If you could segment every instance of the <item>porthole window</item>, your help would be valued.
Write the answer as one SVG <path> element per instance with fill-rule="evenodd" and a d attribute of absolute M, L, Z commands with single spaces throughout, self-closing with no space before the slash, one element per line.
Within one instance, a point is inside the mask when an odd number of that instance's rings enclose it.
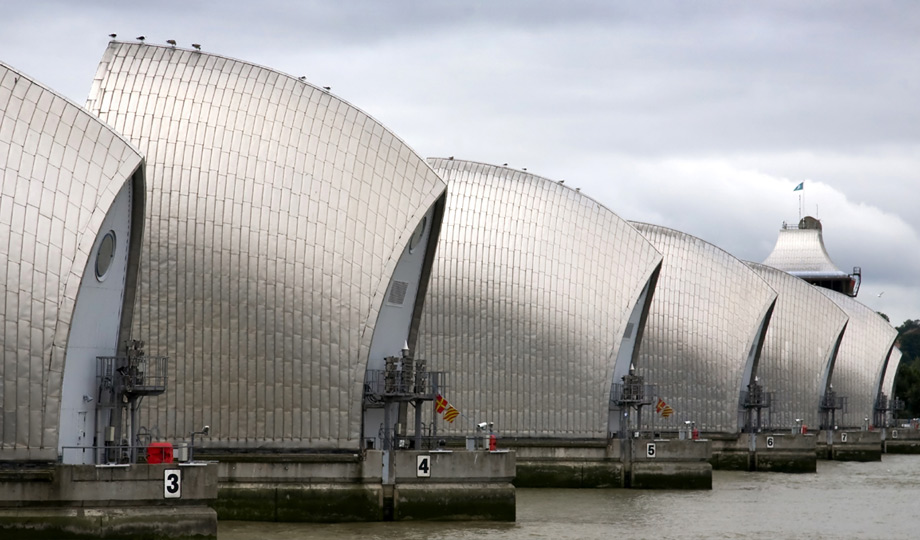
<path fill-rule="evenodd" d="M 424 235 L 425 229 L 427 222 L 427 216 L 423 217 L 421 221 L 413 233 L 410 239 L 409 245 L 409 249 L 410 253 L 414 251 Z"/>
<path fill-rule="evenodd" d="M 115 235 L 114 231 L 109 231 L 104 236 L 96 252 L 95 271 L 97 279 L 102 281 L 110 268 L 114 259 L 115 251 Z"/>

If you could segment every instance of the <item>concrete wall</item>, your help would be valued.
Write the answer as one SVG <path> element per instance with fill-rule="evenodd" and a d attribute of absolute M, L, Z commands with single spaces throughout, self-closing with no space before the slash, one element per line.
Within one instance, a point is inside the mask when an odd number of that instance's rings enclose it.
<path fill-rule="evenodd" d="M 363 459 L 360 454 L 253 455 L 249 454 L 222 456 L 219 465 L 219 495 L 215 507 L 221 520 L 324 522 L 351 521 L 378 521 L 383 519 L 383 498 L 381 482 L 382 452 L 368 451 Z"/>
<path fill-rule="evenodd" d="M 516 476 L 513 483 L 518 487 L 591 488 L 600 488 L 623 487 L 625 483 L 621 449 L 619 443 L 609 446 L 603 441 L 563 441 L 517 440 L 501 439 L 502 446 L 512 447 L 517 455 Z"/>
<path fill-rule="evenodd" d="M 0 532 L 11 533 L 16 538 L 61 538 L 137 537 L 152 538 L 217 538 L 217 513 L 209 506 L 217 497 L 217 469 L 214 465 L 184 466 L 176 464 L 123 466 L 122 467 L 101 467 L 86 465 L 58 465 L 29 469 L 6 468 L 0 473 Z M 173 496 L 167 498 L 167 487 Z"/>
<path fill-rule="evenodd" d="M 514 521 L 516 516 L 516 499 L 512 481 L 515 476 L 515 453 L 508 451 L 491 452 L 485 451 L 445 451 L 441 452 L 407 451 L 394 454 L 396 478 L 393 494 L 393 519 Z"/>
<path fill-rule="evenodd" d="M 883 450 L 885 453 L 898 454 L 920 454 L 920 433 L 917 429 L 905 428 L 889 428 L 883 431 Z"/>
<path fill-rule="evenodd" d="M 628 483 L 626 487 L 650 489 L 712 489 L 712 466 L 709 461 L 712 454 L 712 442 L 705 439 L 690 440 L 672 439 L 640 439 L 630 439 L 630 447 L 631 460 L 628 467 Z"/>
<path fill-rule="evenodd" d="M 796 473 L 817 473 L 816 443 L 818 438 L 812 434 L 803 435 L 787 433 L 755 433 L 752 441 L 751 434 L 741 434 L 737 439 L 717 441 L 714 446 L 712 462 L 714 468 L 721 470 L 739 470 Z"/>
<path fill-rule="evenodd" d="M 482 520 L 513 521 L 515 517 L 515 497 L 512 483 L 515 473 L 515 454 L 511 452 L 465 451 L 398 451 L 393 453 L 395 484 L 383 485 L 384 452 L 372 449 L 364 454 L 254 455 L 223 457 L 220 466 L 220 488 L 216 507 L 220 519 L 263 521 L 337 522 L 415 519 L 438 520 Z"/>
<path fill-rule="evenodd" d="M 609 446 L 597 441 L 584 441 L 580 446 L 572 442 L 562 444 L 516 441 L 502 443 L 514 447 L 518 455 L 515 485 L 519 487 L 584 488 L 621 488 L 625 487 L 675 489 L 711 489 L 712 466 L 709 462 L 712 449 L 711 441 L 705 440 L 654 439 L 611 440 Z M 654 445 L 654 455 L 649 455 L 648 443 Z"/>
<path fill-rule="evenodd" d="M 818 433 L 816 452 L 819 459 L 826 459 L 844 461 L 880 461 L 882 449 L 882 431 L 852 430 L 839 430 L 837 431 L 822 431 Z"/>

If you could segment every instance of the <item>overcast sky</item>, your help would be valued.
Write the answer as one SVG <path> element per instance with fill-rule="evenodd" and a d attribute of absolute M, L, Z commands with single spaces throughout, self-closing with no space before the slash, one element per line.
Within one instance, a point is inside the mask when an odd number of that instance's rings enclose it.
<path fill-rule="evenodd" d="M 151 2 L 35 0 L 5 3 L 0 18 L 0 59 L 82 105 L 111 32 L 128 41 L 142 34 L 158 45 L 175 38 L 182 47 L 201 42 L 203 50 L 264 65 L 323 86 L 375 117 L 424 157 L 448 156 L 521 168 L 577 187 L 624 218 L 668 226 L 696 235 L 743 259 L 761 262 L 770 254 L 782 222 L 797 223 L 802 193 L 804 213 L 822 219 L 827 252 L 843 271 L 859 265 L 864 275 L 859 301 L 890 316 L 894 324 L 920 317 L 920 1 L 719 1 L 557 1 L 444 0 Z"/>

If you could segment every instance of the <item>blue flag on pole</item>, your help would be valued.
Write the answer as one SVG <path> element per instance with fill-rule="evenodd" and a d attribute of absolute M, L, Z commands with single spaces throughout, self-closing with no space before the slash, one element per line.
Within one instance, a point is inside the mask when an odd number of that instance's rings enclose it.
<path fill-rule="evenodd" d="M 796 186 L 793 191 L 796 191 L 803 190 L 804 184 L 804 182 L 802 182 Z"/>

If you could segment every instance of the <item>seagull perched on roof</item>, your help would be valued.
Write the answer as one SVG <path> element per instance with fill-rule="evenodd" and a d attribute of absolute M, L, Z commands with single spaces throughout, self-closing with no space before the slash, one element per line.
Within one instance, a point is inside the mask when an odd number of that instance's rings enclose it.
<path fill-rule="evenodd" d="M 116 35 L 118 34 L 113 33 L 109 34 L 109 37 L 113 39 L 114 39 L 118 36 Z"/>
<path fill-rule="evenodd" d="M 165 42 L 173 47 L 175 47 L 177 43 L 176 40 L 170 39 L 166 40 L 167 41 Z"/>
<path fill-rule="evenodd" d="M 301 76 L 300 75 L 299 80 L 304 81 L 306 80 L 306 76 Z"/>
<path fill-rule="evenodd" d="M 145 40 L 145 36 L 142 35 L 137 37 L 136 36 L 136 40 L 143 42 Z"/>
<path fill-rule="evenodd" d="M 327 91 L 331 90 L 331 87 L 329 86 L 323 86 L 322 88 Z"/>
<path fill-rule="evenodd" d="M 192 46 L 194 49 L 199 50 L 201 49 L 201 45 L 197 43 L 193 43 Z"/>

